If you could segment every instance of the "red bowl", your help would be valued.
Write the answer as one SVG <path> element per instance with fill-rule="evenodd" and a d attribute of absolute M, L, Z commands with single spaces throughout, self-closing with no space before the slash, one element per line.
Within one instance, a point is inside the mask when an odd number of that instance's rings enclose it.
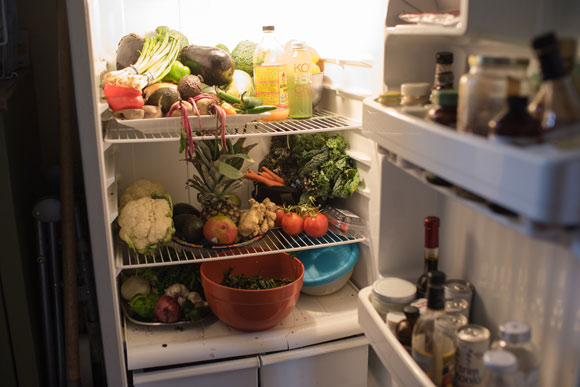
<path fill-rule="evenodd" d="M 207 300 L 212 311 L 221 321 L 234 328 L 244 331 L 262 331 L 274 327 L 290 313 L 298 300 L 303 283 L 304 265 L 296 258 L 283 253 L 276 254 L 261 255 L 222 261 L 204 262 L 201 266 L 201 273 L 202 285 Z M 293 283 L 273 289 L 255 290 L 234 289 L 220 284 L 224 278 L 224 271 L 233 266 L 232 275 L 244 274 L 246 276 L 260 275 L 271 278 L 280 279 L 294 279 Z"/>

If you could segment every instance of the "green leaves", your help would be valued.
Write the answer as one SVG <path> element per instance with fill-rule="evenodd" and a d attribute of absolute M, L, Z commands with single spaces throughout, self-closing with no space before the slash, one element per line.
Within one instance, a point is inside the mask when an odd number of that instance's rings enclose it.
<path fill-rule="evenodd" d="M 240 179 L 243 177 L 243 173 L 238 169 L 237 169 L 231 165 L 219 160 L 218 160 L 214 162 L 214 163 L 220 173 L 225 176 L 231 179 Z"/>

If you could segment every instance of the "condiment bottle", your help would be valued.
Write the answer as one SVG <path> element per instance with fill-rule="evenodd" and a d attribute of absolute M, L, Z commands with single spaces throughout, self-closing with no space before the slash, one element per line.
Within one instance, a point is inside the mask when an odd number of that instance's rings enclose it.
<path fill-rule="evenodd" d="M 492 349 L 486 351 L 483 356 L 484 366 L 484 371 L 481 386 L 505 387 L 521 387 L 516 378 L 517 362 L 516 357 L 511 353 L 502 349 Z"/>
<path fill-rule="evenodd" d="M 262 119 L 265 121 L 274 121 L 286 119 L 289 113 L 288 106 L 288 86 L 287 82 L 288 70 L 288 59 L 283 47 L 276 39 L 274 33 L 275 30 L 274 26 L 264 26 L 262 39 L 254 51 L 253 61 L 254 67 L 254 80 L 256 92 L 256 96 L 263 100 L 264 105 L 272 105 L 277 106 L 276 110 L 270 111 L 270 115 Z"/>
<path fill-rule="evenodd" d="M 457 104 L 458 94 L 456 90 L 440 90 L 438 98 L 438 104 L 431 109 L 428 114 L 429 119 L 433 121 L 449 127 L 455 128 L 457 119 Z"/>
<path fill-rule="evenodd" d="M 441 90 L 453 89 L 454 80 L 454 76 L 452 71 L 453 55 L 451 52 L 442 51 L 436 53 L 435 77 L 433 87 L 430 98 L 431 103 L 437 105 L 439 96 Z"/>
<path fill-rule="evenodd" d="M 540 62 L 543 80 L 539 90 L 530 103 L 528 109 L 532 117 L 540 120 L 543 128 L 544 136 L 553 137 L 561 136 L 577 130 L 573 124 L 580 122 L 580 100 L 570 76 L 566 71 L 560 53 L 555 34 L 549 33 L 533 39 L 533 46 Z"/>
<path fill-rule="evenodd" d="M 289 100 L 289 117 L 296 119 L 308 118 L 312 117 L 313 104 L 312 103 L 312 68 L 311 70 L 312 59 L 311 54 L 306 50 L 303 42 L 292 42 L 292 54 L 289 61 L 288 88 Z"/>
<path fill-rule="evenodd" d="M 472 55 L 467 59 L 470 66 L 469 72 L 461 76 L 459 83 L 458 94 L 457 131 L 470 132 L 487 137 L 489 132 L 489 122 L 505 109 L 508 83 L 508 76 L 517 79 L 522 83 L 527 83 L 526 70 L 530 59 L 524 58 L 493 57 L 478 55 Z"/>
<path fill-rule="evenodd" d="M 426 373 L 436 386 L 451 386 L 452 382 L 456 348 L 455 345 L 455 338 L 448 335 L 443 331 L 439 331 L 435 329 L 435 322 L 438 316 L 445 315 L 444 304 L 444 291 L 445 275 L 443 272 L 435 270 L 428 274 L 428 289 L 427 296 L 428 302 L 427 311 L 421 315 L 414 326 L 412 338 L 412 356 L 421 368 Z"/>
<path fill-rule="evenodd" d="M 410 352 L 411 348 L 412 334 L 414 326 L 420 315 L 419 309 L 414 306 L 408 305 L 403 308 L 403 312 L 406 318 L 398 323 L 395 328 L 395 335 L 401 344 Z"/>
<path fill-rule="evenodd" d="M 518 321 L 509 321 L 499 326 L 500 336 L 500 340 L 493 342 L 491 348 L 503 348 L 514 355 L 518 361 L 517 376 L 522 386 L 531 387 L 535 387 L 540 385 L 540 370 L 536 347 L 531 342 L 531 327 L 526 323 Z"/>
<path fill-rule="evenodd" d="M 510 78 L 508 80 L 508 95 L 507 99 L 508 107 L 507 111 L 502 112 L 494 119 L 490 121 L 490 140 L 518 145 L 527 145 L 540 142 L 542 132 L 542 128 L 539 121 L 533 118 L 527 111 L 528 101 L 527 97 L 520 95 L 520 84 L 518 80 Z"/>

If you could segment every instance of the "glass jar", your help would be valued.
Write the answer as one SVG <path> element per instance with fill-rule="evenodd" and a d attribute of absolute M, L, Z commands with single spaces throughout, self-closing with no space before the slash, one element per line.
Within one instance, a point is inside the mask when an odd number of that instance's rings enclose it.
<path fill-rule="evenodd" d="M 457 131 L 469 132 L 488 137 L 489 129 L 489 122 L 506 108 L 506 100 L 508 84 L 508 77 L 519 80 L 522 90 L 519 91 L 523 94 L 528 94 L 528 83 L 526 73 L 529 62 L 527 58 L 494 57 L 479 55 L 470 55 L 468 61 L 470 68 L 469 72 L 461 76 L 459 83 L 458 95 L 457 126 Z"/>

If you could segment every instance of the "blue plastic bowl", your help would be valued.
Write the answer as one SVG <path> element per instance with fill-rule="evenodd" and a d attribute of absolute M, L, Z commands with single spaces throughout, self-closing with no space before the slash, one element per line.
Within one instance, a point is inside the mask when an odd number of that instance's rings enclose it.
<path fill-rule="evenodd" d="M 344 286 L 351 276 L 359 255 L 359 247 L 357 243 L 349 244 L 299 251 L 295 253 L 296 257 L 303 263 L 305 269 L 302 292 L 307 294 L 316 295 L 325 295 L 335 292 Z"/>

